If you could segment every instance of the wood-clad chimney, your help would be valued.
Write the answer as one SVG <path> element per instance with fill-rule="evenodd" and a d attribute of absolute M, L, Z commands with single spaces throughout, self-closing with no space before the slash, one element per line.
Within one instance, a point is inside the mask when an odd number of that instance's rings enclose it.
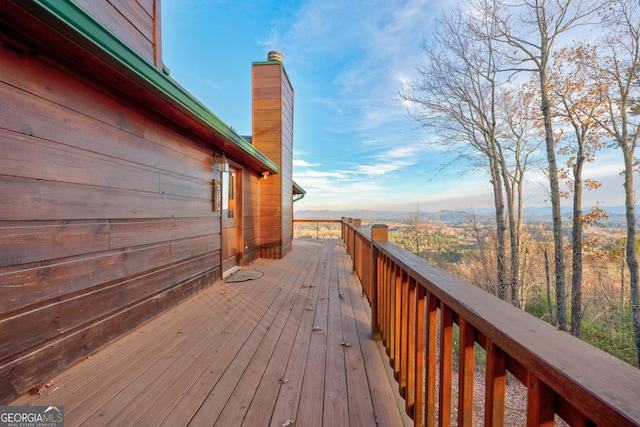
<path fill-rule="evenodd" d="M 294 93 L 283 65 L 283 55 L 277 51 L 270 51 L 266 62 L 254 62 L 252 69 L 252 111 L 253 115 L 252 144 L 280 167 L 280 173 L 260 180 L 260 234 L 261 258 L 280 258 L 291 251 L 293 232 L 293 192 L 292 169 L 293 145 L 293 119 Z"/>

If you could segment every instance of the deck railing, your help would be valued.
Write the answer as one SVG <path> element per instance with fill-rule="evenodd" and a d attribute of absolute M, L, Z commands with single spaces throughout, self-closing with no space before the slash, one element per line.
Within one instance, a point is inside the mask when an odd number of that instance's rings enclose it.
<path fill-rule="evenodd" d="M 553 426 L 556 414 L 569 424 L 579 426 L 600 425 L 609 426 L 640 425 L 640 370 L 601 351 L 426 262 L 422 259 L 389 242 L 387 225 L 377 225 L 365 230 L 358 219 L 342 218 L 342 238 L 372 309 L 373 334 L 384 341 L 401 395 L 406 399 L 406 410 L 417 426 L 450 425 L 457 398 L 457 424 L 470 427 L 473 423 L 475 349 L 477 344 L 485 350 L 484 367 L 484 426 L 505 426 L 505 393 L 508 371 L 527 388 L 526 417 L 528 426 Z M 457 396 L 452 395 L 453 375 L 457 375 Z M 457 350 L 457 364 L 454 370 L 454 356 Z M 454 352 L 454 340 L 459 344 Z"/>
<path fill-rule="evenodd" d="M 336 219 L 293 219 L 294 227 L 294 236 L 295 234 L 295 224 L 315 224 L 315 238 L 320 238 L 320 224 L 336 224 L 336 231 L 341 231 L 340 226 L 342 220 Z"/>

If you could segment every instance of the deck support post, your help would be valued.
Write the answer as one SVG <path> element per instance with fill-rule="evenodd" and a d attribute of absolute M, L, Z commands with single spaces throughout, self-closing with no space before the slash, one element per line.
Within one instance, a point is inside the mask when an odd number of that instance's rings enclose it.
<path fill-rule="evenodd" d="M 372 242 L 371 249 L 372 258 L 371 263 L 371 294 L 372 330 L 373 340 L 381 340 L 382 338 L 379 327 L 378 312 L 379 303 L 378 298 L 380 282 L 381 265 L 381 259 L 379 251 L 376 246 L 375 242 L 388 242 L 388 226 L 384 224 L 373 224 L 371 230 L 371 238 Z"/>

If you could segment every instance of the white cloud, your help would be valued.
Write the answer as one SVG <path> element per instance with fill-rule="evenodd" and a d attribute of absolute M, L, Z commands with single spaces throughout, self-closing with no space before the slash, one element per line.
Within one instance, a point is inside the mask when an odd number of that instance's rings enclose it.
<path fill-rule="evenodd" d="M 338 0 L 308 1 L 298 11 L 281 41 L 287 46 L 296 65 L 314 70 L 328 68 L 337 70 L 330 83 L 336 88 L 329 90 L 324 99 L 315 100 L 329 106 L 340 106 L 337 110 L 341 115 L 345 111 L 351 112 L 345 119 L 345 128 L 360 131 L 379 128 L 391 120 L 403 119 L 404 106 L 394 101 L 403 81 L 411 80 L 415 74 L 415 66 L 419 62 L 421 53 L 419 46 L 422 34 L 428 33 L 442 2 L 429 0 L 407 0 L 355 2 L 346 2 Z M 331 67 L 322 64 L 330 63 Z"/>
<path fill-rule="evenodd" d="M 384 162 L 379 162 L 374 164 L 356 165 L 356 171 L 361 174 L 371 177 L 372 176 L 383 176 L 395 171 L 414 164 L 410 161 L 394 160 L 392 161 L 391 160 Z"/>
<path fill-rule="evenodd" d="M 294 159 L 293 162 L 293 166 L 296 167 L 312 167 L 319 166 L 322 164 L 318 163 L 310 163 L 304 160 L 298 159 Z"/>
<path fill-rule="evenodd" d="M 326 179 L 330 178 L 338 180 L 348 179 L 351 172 L 347 171 L 322 171 L 306 170 L 306 171 L 294 173 L 294 179 L 297 181 L 301 181 L 306 178 L 313 178 Z"/>
<path fill-rule="evenodd" d="M 385 155 L 391 158 L 399 158 L 406 159 L 411 158 L 415 156 L 422 151 L 425 151 L 424 147 L 416 144 L 410 144 L 412 145 L 407 145 L 396 147 L 388 151 Z"/>

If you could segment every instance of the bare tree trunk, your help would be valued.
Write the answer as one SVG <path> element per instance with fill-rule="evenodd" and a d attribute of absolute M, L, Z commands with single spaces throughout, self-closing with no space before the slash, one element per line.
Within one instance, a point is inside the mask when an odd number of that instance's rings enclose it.
<path fill-rule="evenodd" d="M 496 251 L 497 273 L 497 295 L 500 299 L 505 300 L 507 284 L 506 275 L 506 254 L 505 233 L 506 227 L 504 217 L 504 201 L 502 193 L 502 183 L 497 159 L 495 155 L 490 159 L 491 167 L 491 172 L 494 195 L 494 199 L 496 223 Z"/>
<path fill-rule="evenodd" d="M 576 163 L 574 169 L 574 189 L 573 212 L 572 247 L 572 282 L 571 291 L 572 295 L 571 304 L 571 334 L 579 338 L 581 334 L 582 306 L 582 258 L 583 254 L 582 245 L 582 230 L 583 220 L 581 207 L 582 197 L 582 179 L 581 174 L 584 161 L 583 147 L 579 145 L 578 152 L 576 156 Z"/>
<path fill-rule="evenodd" d="M 510 272 L 508 284 L 511 289 L 511 302 L 515 307 L 520 307 L 520 303 L 518 293 L 519 261 L 519 238 L 520 234 L 516 220 L 514 196 L 515 178 L 510 176 L 502 148 L 498 144 L 498 150 L 500 162 L 500 171 L 502 175 L 506 199 L 506 207 L 509 231 L 510 253 Z"/>
<path fill-rule="evenodd" d="M 550 195 L 552 206 L 552 212 L 554 247 L 555 271 L 556 303 L 556 320 L 557 326 L 560 330 L 567 331 L 566 300 L 565 278 L 564 247 L 562 228 L 562 222 L 559 185 L 555 151 L 555 144 L 552 126 L 552 122 L 547 84 L 546 65 L 540 67 L 539 73 L 541 94 L 541 109 L 543 117 L 545 132 L 546 152 L 547 156 L 550 190 Z"/>
<path fill-rule="evenodd" d="M 416 255 L 420 255 L 421 242 L 422 238 L 422 220 L 420 217 L 420 211 L 418 208 L 416 211 L 409 214 L 409 219 L 415 245 L 415 251 Z"/>
<path fill-rule="evenodd" d="M 587 82 L 583 77 L 588 71 L 584 61 L 573 59 L 588 56 L 579 54 L 592 52 L 589 46 L 582 46 L 556 53 L 549 73 L 549 86 L 556 101 L 555 110 L 559 116 L 564 117 L 573 127 L 575 136 L 557 147 L 560 153 L 574 155 L 567 159 L 565 180 L 568 180 L 568 169 L 571 169 L 572 178 L 573 208 L 571 241 L 572 249 L 571 296 L 571 334 L 579 338 L 581 334 L 582 303 L 583 259 L 583 229 L 586 224 L 597 220 L 599 210 L 588 214 L 589 222 L 585 223 L 585 218 L 582 211 L 583 179 L 582 175 L 585 162 L 593 160 L 597 151 L 604 146 L 599 135 L 592 131 L 593 116 L 605 114 L 602 104 L 604 96 L 603 87 L 592 81 Z M 590 179 L 588 188 L 597 188 L 596 181 Z"/>
<path fill-rule="evenodd" d="M 508 203 L 509 228 L 510 232 L 510 279 L 509 281 L 511 289 L 511 302 L 515 307 L 520 307 L 519 288 L 520 256 L 520 246 L 519 241 L 520 233 L 518 230 L 514 212 L 513 199 L 511 198 Z"/>
<path fill-rule="evenodd" d="M 620 303 L 621 310 L 624 310 L 625 306 L 625 266 L 626 266 L 625 262 L 626 250 L 624 246 L 623 246 L 621 250 L 621 305 Z"/>
<path fill-rule="evenodd" d="M 497 294 L 499 291 L 496 286 L 493 285 L 492 275 L 489 270 L 489 265 L 486 253 L 483 236 L 481 236 L 480 227 L 478 223 L 477 217 L 474 215 L 470 220 L 472 227 L 473 228 L 480 253 L 481 258 L 481 262 L 484 272 L 486 282 L 488 290 L 493 294 L 497 296 Z"/>
<path fill-rule="evenodd" d="M 555 320 L 554 320 L 552 304 L 551 299 L 551 290 L 550 273 L 549 258 L 547 250 L 545 246 L 544 253 L 545 264 L 546 282 L 546 287 L 547 293 L 546 291 L 548 307 L 550 319 L 550 324 L 555 326 Z"/>
<path fill-rule="evenodd" d="M 517 307 L 523 308 L 520 295 L 524 280 L 524 274 L 526 263 L 526 253 L 522 253 L 523 205 L 523 186 L 525 172 L 529 163 L 529 156 L 540 146 L 538 142 L 530 142 L 537 140 L 537 135 L 532 135 L 531 117 L 534 103 L 532 94 L 535 90 L 530 83 L 522 86 L 520 90 L 513 93 L 506 93 L 502 95 L 499 103 L 503 110 L 505 126 L 502 130 L 501 135 L 504 140 L 497 145 L 499 151 L 506 198 L 506 204 L 510 238 L 511 261 L 510 270 L 511 302 Z M 505 156 L 505 152 L 512 152 L 510 157 Z M 511 169 L 509 165 L 509 159 L 511 163 Z"/>
<path fill-rule="evenodd" d="M 640 367 L 640 304 L 638 268 L 638 264 L 636 250 L 636 231 L 635 208 L 635 202 L 633 186 L 633 157 L 630 150 L 623 149 L 625 167 L 624 176 L 624 183 L 626 210 L 627 230 L 626 259 L 629 270 L 630 289 L 634 332 L 634 338 L 636 349 L 637 363 Z"/>
<path fill-rule="evenodd" d="M 518 239 L 517 243 L 518 247 L 518 259 L 520 259 L 520 253 L 522 244 L 523 226 L 523 194 L 524 172 L 524 167 L 521 173 L 519 173 L 517 184 L 517 222 L 516 227 Z M 527 262 L 526 256 L 528 253 L 528 248 L 524 252 L 524 256 L 523 265 L 518 267 L 523 273 L 517 277 L 516 288 L 514 292 L 518 297 L 519 300 L 521 291 L 524 282 L 524 271 L 526 271 Z"/>

